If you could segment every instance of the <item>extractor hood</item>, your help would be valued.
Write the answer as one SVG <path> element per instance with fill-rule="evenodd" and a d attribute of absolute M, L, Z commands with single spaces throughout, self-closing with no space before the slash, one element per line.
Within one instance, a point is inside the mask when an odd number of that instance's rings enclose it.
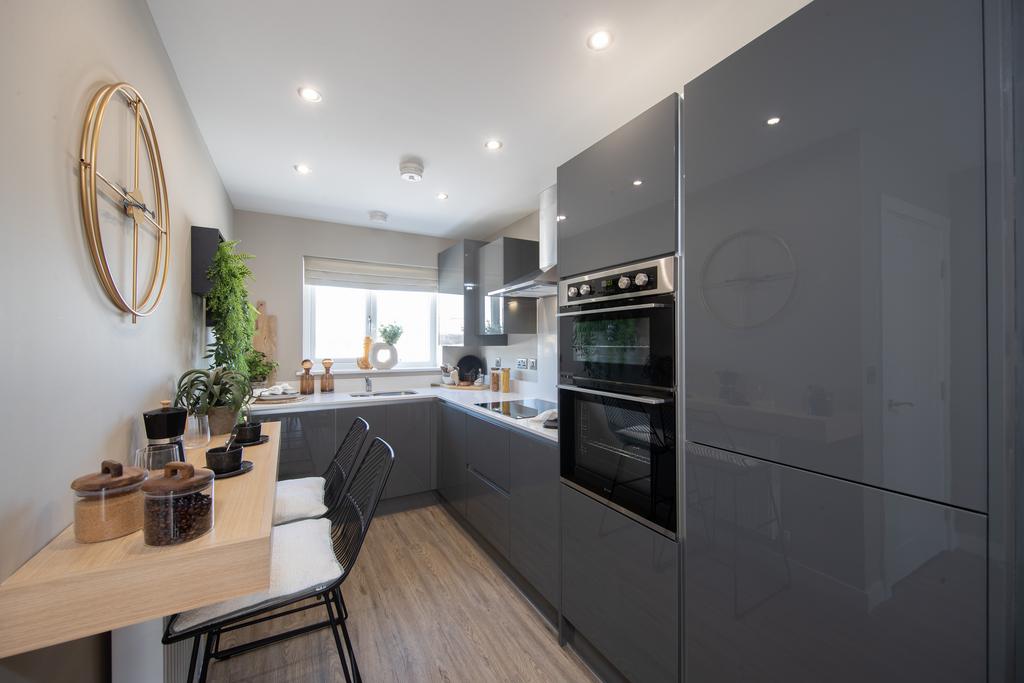
<path fill-rule="evenodd" d="M 539 221 L 539 269 L 505 284 L 499 289 L 488 292 L 488 296 L 536 298 L 541 298 L 556 295 L 558 278 L 556 265 L 557 223 L 557 186 L 552 185 L 540 194 Z"/>

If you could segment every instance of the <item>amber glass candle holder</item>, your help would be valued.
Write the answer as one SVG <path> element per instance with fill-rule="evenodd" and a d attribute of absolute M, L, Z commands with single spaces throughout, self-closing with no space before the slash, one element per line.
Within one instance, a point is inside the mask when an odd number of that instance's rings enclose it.
<path fill-rule="evenodd" d="M 321 377 L 321 393 L 330 393 L 334 391 L 334 377 L 331 371 L 331 367 L 333 366 L 333 359 L 325 358 L 322 362 L 325 371 Z"/>

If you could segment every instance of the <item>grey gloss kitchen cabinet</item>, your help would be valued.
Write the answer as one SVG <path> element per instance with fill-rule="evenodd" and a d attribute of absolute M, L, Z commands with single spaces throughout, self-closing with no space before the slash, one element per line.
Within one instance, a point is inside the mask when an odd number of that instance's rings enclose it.
<path fill-rule="evenodd" d="M 985 515 L 693 444 L 687 447 L 686 479 L 688 489 L 685 588 L 687 682 L 756 681 L 767 683 L 827 681 L 835 683 L 917 681 L 944 683 L 986 680 L 986 519 Z"/>
<path fill-rule="evenodd" d="M 466 413 L 442 402 L 438 409 L 437 487 L 440 494 L 465 518 L 466 512 L 466 481 L 467 477 L 466 460 Z"/>
<path fill-rule="evenodd" d="M 278 476 L 281 480 L 322 475 L 336 452 L 338 444 L 335 433 L 335 411 L 331 409 L 326 410 L 259 414 L 252 417 L 259 423 L 279 421 L 281 425 Z"/>
<path fill-rule="evenodd" d="M 559 532 L 559 452 L 557 443 L 511 430 L 509 436 L 510 482 L 510 524 L 509 559 L 518 572 L 553 605 L 558 606 L 560 593 Z"/>
<path fill-rule="evenodd" d="M 479 333 L 488 335 L 499 334 L 536 334 L 536 298 L 509 298 L 498 296 L 489 296 L 488 292 L 500 289 L 507 283 L 538 269 L 539 243 L 535 241 L 506 237 L 501 237 L 480 247 L 478 254 L 480 289 L 479 299 L 480 303 Z"/>
<path fill-rule="evenodd" d="M 466 519 L 485 539 L 505 557 L 509 557 L 509 519 L 510 511 L 509 494 L 475 471 L 470 469 L 467 474 L 467 486 Z"/>
<path fill-rule="evenodd" d="M 509 556 L 509 534 L 510 512 L 509 490 L 510 486 L 509 447 L 510 430 L 485 418 L 467 414 L 466 419 L 467 503 L 466 517 L 469 523 L 505 557 Z"/>
<path fill-rule="evenodd" d="M 395 463 L 382 498 L 390 498 L 432 490 L 435 486 L 433 435 L 435 401 L 410 401 L 385 405 L 386 439 L 397 454 Z"/>
<path fill-rule="evenodd" d="M 507 345 L 507 334 L 479 335 L 481 311 L 481 290 L 479 278 L 479 252 L 484 242 L 473 240 L 462 240 L 437 255 L 438 277 L 437 318 L 439 342 L 442 346 Z"/>
<path fill-rule="evenodd" d="M 510 490 L 509 447 L 509 429 L 484 418 L 468 414 L 467 419 L 467 463 L 470 468 L 495 484 L 506 493 Z"/>
<path fill-rule="evenodd" d="M 559 277 L 575 275 L 649 258 L 675 253 L 678 209 L 679 127 L 680 97 L 674 93 L 557 168 L 558 235 L 557 240 Z"/>
<path fill-rule="evenodd" d="M 566 485 L 561 485 L 562 535 L 562 615 L 623 674 L 634 683 L 675 682 L 679 681 L 679 549 L 676 543 Z M 730 648 L 729 642 L 720 642 L 715 647 Z"/>

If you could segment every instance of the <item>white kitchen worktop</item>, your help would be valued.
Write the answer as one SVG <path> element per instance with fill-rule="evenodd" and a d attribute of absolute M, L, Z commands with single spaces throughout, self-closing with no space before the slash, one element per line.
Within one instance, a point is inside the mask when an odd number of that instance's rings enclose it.
<path fill-rule="evenodd" d="M 537 397 L 528 394 L 494 392 L 487 390 L 456 390 L 439 387 L 417 387 L 408 390 L 417 392 L 411 395 L 366 397 L 354 396 L 350 393 L 338 392 L 323 394 L 318 392 L 293 403 L 278 404 L 253 402 L 252 413 L 256 415 L 271 413 L 276 414 L 367 405 L 374 405 L 431 399 L 436 398 L 503 423 L 557 442 L 558 438 L 556 429 L 547 429 L 543 427 L 543 422 L 535 419 L 526 419 L 516 420 L 473 404 L 482 402 L 523 400 Z"/>

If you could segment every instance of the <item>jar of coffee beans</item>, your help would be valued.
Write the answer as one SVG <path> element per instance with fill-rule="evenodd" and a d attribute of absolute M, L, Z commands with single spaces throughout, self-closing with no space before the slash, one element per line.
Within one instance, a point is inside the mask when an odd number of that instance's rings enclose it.
<path fill-rule="evenodd" d="M 136 531 L 142 527 L 143 497 L 140 488 L 147 476 L 146 470 L 135 467 L 126 467 L 117 461 L 107 460 L 102 462 L 100 472 L 81 476 L 72 482 L 71 487 L 75 493 L 74 516 L 74 533 L 77 541 L 85 543 L 99 542 L 121 537 Z"/>
<path fill-rule="evenodd" d="M 156 546 L 174 545 L 198 538 L 212 529 L 214 524 L 214 474 L 210 469 L 196 468 L 191 463 L 171 462 L 166 464 L 161 474 L 150 478 L 142 487 L 144 498 L 144 540 L 147 545 Z"/>

